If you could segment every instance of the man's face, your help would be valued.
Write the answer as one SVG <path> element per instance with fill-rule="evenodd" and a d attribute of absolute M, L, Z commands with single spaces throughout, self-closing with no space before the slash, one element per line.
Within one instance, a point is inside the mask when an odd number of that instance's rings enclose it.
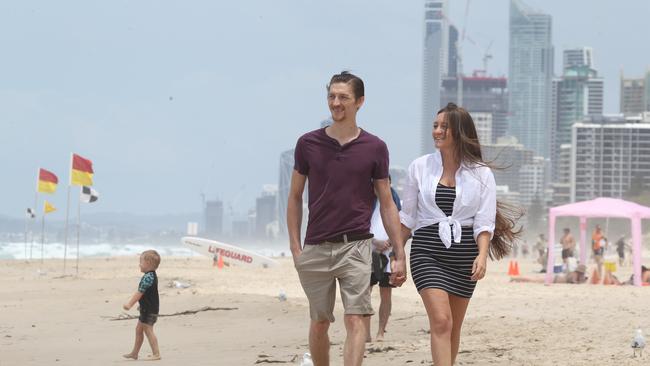
<path fill-rule="evenodd" d="M 335 83 L 330 85 L 327 99 L 329 108 L 330 109 L 333 121 L 338 122 L 355 117 L 357 112 L 363 103 L 365 97 L 360 97 L 355 100 L 355 96 L 351 85 L 347 83 Z"/>

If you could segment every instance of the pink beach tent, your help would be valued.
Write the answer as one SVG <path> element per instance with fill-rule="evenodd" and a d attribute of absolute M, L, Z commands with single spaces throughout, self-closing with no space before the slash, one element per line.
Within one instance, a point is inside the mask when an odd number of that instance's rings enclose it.
<path fill-rule="evenodd" d="M 631 222 L 633 257 L 634 285 L 641 286 L 641 280 L 642 237 L 641 222 L 642 219 L 650 219 L 650 208 L 632 202 L 611 198 L 598 198 L 593 200 L 578 202 L 550 208 L 549 213 L 548 254 L 547 269 L 545 283 L 549 284 L 553 282 L 555 230 L 555 221 L 557 217 L 562 217 L 566 216 L 577 217 L 580 219 L 580 263 L 586 263 L 588 253 L 586 239 L 586 220 L 589 218 L 602 218 L 606 217 L 623 218 L 629 218 Z"/>

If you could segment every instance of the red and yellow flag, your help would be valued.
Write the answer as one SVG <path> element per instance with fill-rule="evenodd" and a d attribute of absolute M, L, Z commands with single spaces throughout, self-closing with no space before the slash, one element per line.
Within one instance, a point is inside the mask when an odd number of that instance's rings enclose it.
<path fill-rule="evenodd" d="M 81 186 L 89 186 L 93 185 L 93 176 L 94 172 L 92 166 L 92 162 L 76 154 L 73 154 L 71 176 L 71 184 Z"/>
<path fill-rule="evenodd" d="M 54 193 L 56 190 L 58 182 L 57 176 L 53 173 L 47 170 L 40 168 L 39 173 L 37 191 L 44 193 Z"/>

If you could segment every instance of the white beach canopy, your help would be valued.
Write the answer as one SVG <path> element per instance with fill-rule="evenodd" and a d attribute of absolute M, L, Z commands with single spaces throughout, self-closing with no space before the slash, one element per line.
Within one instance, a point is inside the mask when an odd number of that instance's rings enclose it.
<path fill-rule="evenodd" d="M 611 198 L 598 198 L 593 200 L 578 202 L 550 208 L 549 213 L 548 256 L 545 284 L 549 284 L 553 282 L 554 271 L 555 223 L 557 217 L 578 217 L 580 221 L 580 263 L 586 264 L 587 257 L 586 238 L 586 220 L 589 218 L 604 218 L 608 217 L 619 218 L 627 218 L 631 220 L 631 226 L 633 257 L 633 281 L 635 286 L 641 286 L 642 234 L 641 220 L 650 218 L 650 207 L 643 206 L 632 202 Z"/>

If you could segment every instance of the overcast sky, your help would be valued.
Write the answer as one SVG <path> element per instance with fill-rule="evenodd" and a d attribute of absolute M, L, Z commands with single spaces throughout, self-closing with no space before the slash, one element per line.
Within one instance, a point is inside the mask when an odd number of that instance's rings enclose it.
<path fill-rule="evenodd" d="M 99 2 L 77 1 L 0 1 L 0 166 L 2 173 L 0 196 L 0 215 L 21 217 L 26 207 L 33 205 L 37 167 L 44 167 L 57 173 L 61 181 L 57 194 L 48 197 L 59 209 L 53 216 L 64 218 L 70 152 L 75 152 L 93 161 L 95 169 L 95 187 L 101 194 L 99 202 L 84 206 L 84 212 L 123 212 L 158 214 L 200 211 L 200 192 L 211 198 L 220 198 L 240 213 L 252 206 L 264 183 L 277 184 L 279 154 L 293 147 L 298 136 L 316 127 L 328 115 L 324 86 L 332 74 L 348 68 L 366 81 L 366 103 L 358 117 L 358 124 L 388 142 L 392 164 L 405 166 L 419 154 L 418 126 L 420 122 L 423 18 L 423 0 L 308 1 L 289 0 L 209 1 L 113 1 Z M 593 46 L 596 67 L 605 78 L 605 112 L 618 113 L 619 72 L 622 68 L 628 76 L 642 76 L 650 62 L 650 49 L 647 45 L 650 2 L 643 0 L 602 1 L 584 0 L 530 0 L 526 3 L 552 15 L 557 74 L 561 68 L 561 52 L 565 47 Z M 509 0 L 472 0 L 465 27 L 467 35 L 477 44 L 465 43 L 465 73 L 481 67 L 481 57 L 491 42 L 489 72 L 507 77 Z M 463 29 L 466 0 L 451 0 L 451 21 Z"/>

